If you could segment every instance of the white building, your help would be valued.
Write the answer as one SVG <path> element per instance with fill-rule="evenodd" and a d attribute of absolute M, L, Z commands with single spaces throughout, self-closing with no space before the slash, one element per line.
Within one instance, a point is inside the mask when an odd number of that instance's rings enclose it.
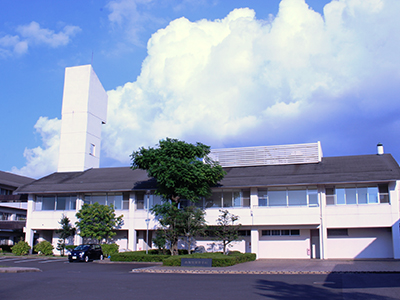
<path fill-rule="evenodd" d="M 323 259 L 346 258 L 400 258 L 399 211 L 400 167 L 390 154 L 384 154 L 381 145 L 377 154 L 355 156 L 323 157 L 320 143 L 213 150 L 211 157 L 219 161 L 227 173 L 225 177 L 213 191 L 212 197 L 197 204 L 205 209 L 208 225 L 215 225 L 221 208 L 227 209 L 240 217 L 241 229 L 241 241 L 235 243 L 233 249 L 256 253 L 258 258 L 318 258 Z M 26 241 L 32 246 L 35 240 L 46 239 L 56 246 L 58 237 L 55 231 L 63 214 L 69 217 L 73 225 L 77 220 L 74 214 L 86 203 L 114 204 L 117 216 L 123 214 L 124 223 L 117 231 L 115 241 L 120 245 L 120 249 L 142 250 L 151 245 L 152 234 L 159 224 L 150 214 L 148 245 L 146 239 L 148 207 L 160 202 L 160 198 L 152 195 L 156 187 L 154 178 L 149 178 L 144 170 L 133 170 L 128 167 L 112 168 L 98 168 L 98 164 L 87 165 L 82 158 L 70 169 L 67 168 L 19 188 L 16 193 L 28 194 L 28 209 L 26 229 Z M 93 130 L 98 133 L 105 120 L 104 108 L 106 104 L 101 85 L 96 84 L 94 94 L 99 95 L 101 109 Z M 98 157 L 99 150 L 90 154 L 92 139 L 77 138 L 90 155 Z M 195 245 L 204 245 L 208 251 L 214 251 L 216 242 L 211 239 L 204 238 Z M 76 235 L 74 243 L 78 244 L 83 241 Z M 89 127 L 83 120 L 80 126 Z M 88 104 L 96 100 L 89 97 Z M 100 141 L 94 143 L 96 149 Z M 72 123 L 66 127 L 76 126 Z"/>

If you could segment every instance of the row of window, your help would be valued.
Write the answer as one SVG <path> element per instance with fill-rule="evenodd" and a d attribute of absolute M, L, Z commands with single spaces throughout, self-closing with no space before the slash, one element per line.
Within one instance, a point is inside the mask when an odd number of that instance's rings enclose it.
<path fill-rule="evenodd" d="M 300 230 L 296 229 L 286 229 L 284 230 L 262 230 L 262 236 L 299 236 L 300 234 Z"/>
<path fill-rule="evenodd" d="M 304 206 L 317 207 L 319 203 L 318 191 L 316 186 L 307 186 L 303 187 L 285 187 L 262 189 L 258 189 L 258 207 L 273 207 Z M 339 186 L 326 188 L 326 204 L 329 205 L 389 203 L 389 193 L 387 184 L 373 186 L 369 185 Z M 218 208 L 241 207 L 250 207 L 250 189 L 233 189 L 213 192 L 211 197 L 207 199 L 202 199 L 193 205 L 202 208 Z M 51 196 L 38 196 L 36 200 L 36 210 L 76 210 L 76 195 L 55 195 Z M 97 193 L 85 194 L 83 199 L 85 203 L 91 204 L 96 202 L 103 205 L 113 205 L 116 210 L 129 209 L 129 192 L 123 193 Z M 145 192 L 136 192 L 136 199 L 137 209 L 146 209 L 162 203 L 162 197 L 152 194 L 147 195 Z M 181 208 L 193 204 L 184 199 L 181 202 Z"/>
<path fill-rule="evenodd" d="M 125 193 L 99 193 L 85 194 L 84 197 L 84 203 L 91 204 L 96 203 L 96 202 L 102 205 L 110 205 L 112 204 L 116 210 L 128 210 L 129 208 L 129 193 L 127 192 Z"/>
<path fill-rule="evenodd" d="M 316 186 L 309 186 L 307 187 L 295 187 L 293 188 L 289 187 L 261 189 L 258 190 L 258 205 L 261 206 L 275 207 L 276 206 L 318 206 L 318 191 Z"/>
<path fill-rule="evenodd" d="M 368 204 L 389 203 L 389 193 L 387 184 L 381 184 L 376 186 L 362 185 L 346 186 L 326 187 L 326 204 L 329 205 L 361 204 Z"/>
<path fill-rule="evenodd" d="M 49 196 L 36 196 L 35 210 L 76 210 L 76 203 L 77 195 L 53 195 Z M 84 203 L 91 204 L 96 202 L 102 205 L 108 205 L 112 204 L 116 210 L 125 209 L 129 209 L 129 193 L 94 193 L 92 194 L 85 194 L 83 199 Z"/>

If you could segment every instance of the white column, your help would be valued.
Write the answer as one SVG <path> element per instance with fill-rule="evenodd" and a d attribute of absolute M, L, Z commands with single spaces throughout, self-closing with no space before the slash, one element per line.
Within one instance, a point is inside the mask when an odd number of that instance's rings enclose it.
<path fill-rule="evenodd" d="M 400 259 L 400 227 L 399 229 L 400 224 L 399 221 L 396 221 L 392 227 L 392 235 L 393 253 L 393 258 L 396 259 Z"/>
<path fill-rule="evenodd" d="M 252 229 L 251 232 L 251 252 L 256 254 L 256 258 L 258 259 L 259 255 L 259 230 L 257 229 Z"/>
<path fill-rule="evenodd" d="M 258 192 L 257 188 L 254 188 L 254 187 L 250 189 L 250 206 L 252 209 L 255 205 L 257 207 L 259 205 L 258 198 Z"/>
<path fill-rule="evenodd" d="M 320 214 L 319 238 L 320 248 L 320 259 L 326 259 L 326 255 L 327 235 L 327 229 L 325 225 L 325 212 L 326 200 L 325 187 L 321 186 L 318 189 L 319 198 Z"/>
<path fill-rule="evenodd" d="M 128 236 L 128 249 L 132 251 L 136 251 L 137 239 L 137 234 L 134 224 L 135 226 L 135 218 L 136 202 L 135 200 L 136 198 L 134 193 L 130 193 L 129 202 L 129 210 L 128 217 L 129 221 Z"/>
<path fill-rule="evenodd" d="M 77 195 L 76 206 L 76 212 L 78 212 L 82 207 L 84 203 L 83 197 L 85 196 L 83 194 L 79 194 Z M 74 245 L 79 245 L 83 243 L 83 239 L 78 233 L 78 229 L 74 237 Z"/>
<path fill-rule="evenodd" d="M 25 240 L 31 248 L 30 253 L 31 255 L 33 246 L 34 231 L 32 227 L 32 216 L 35 206 L 35 197 L 33 194 L 29 194 L 28 197 L 27 209 L 27 213 L 26 224 L 24 229 L 25 235 Z"/>

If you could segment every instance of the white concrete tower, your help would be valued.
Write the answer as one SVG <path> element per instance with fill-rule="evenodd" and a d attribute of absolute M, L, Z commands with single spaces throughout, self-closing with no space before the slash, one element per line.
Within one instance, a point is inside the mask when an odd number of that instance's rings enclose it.
<path fill-rule="evenodd" d="M 62 120 L 59 155 L 58 172 L 82 171 L 91 168 L 98 168 L 100 160 L 101 126 L 106 123 L 108 96 L 93 69 L 91 65 L 78 66 L 66 68 L 65 73 L 64 88 L 62 108 Z"/>

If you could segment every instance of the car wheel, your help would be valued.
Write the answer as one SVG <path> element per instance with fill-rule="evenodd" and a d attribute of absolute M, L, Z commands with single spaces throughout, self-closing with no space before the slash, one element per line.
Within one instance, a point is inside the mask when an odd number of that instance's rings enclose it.
<path fill-rule="evenodd" d="M 85 256 L 84 260 L 86 263 L 89 262 L 89 257 L 87 256 Z"/>
<path fill-rule="evenodd" d="M 100 255 L 100 260 L 104 260 L 104 256 L 102 255 Z"/>

